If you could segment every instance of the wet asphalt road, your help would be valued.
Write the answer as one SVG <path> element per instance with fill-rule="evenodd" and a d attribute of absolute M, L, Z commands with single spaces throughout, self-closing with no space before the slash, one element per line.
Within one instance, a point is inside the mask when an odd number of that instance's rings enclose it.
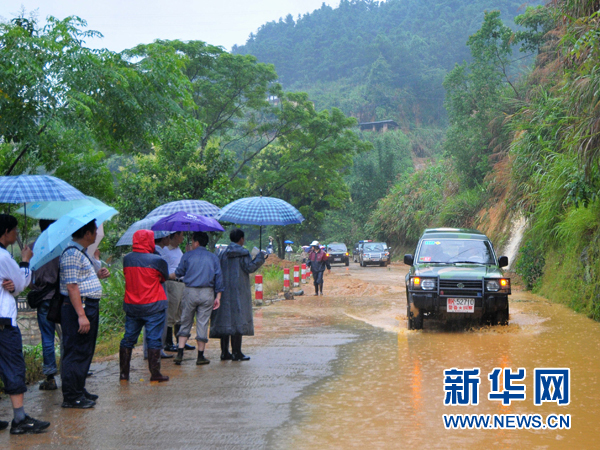
<path fill-rule="evenodd" d="M 147 367 L 139 354 L 134 355 L 131 381 L 127 386 L 118 383 L 118 362 L 114 360 L 94 364 L 95 375 L 88 380 L 88 390 L 101 396 L 95 409 L 82 411 L 60 409 L 61 391 L 39 392 L 34 385 L 26 395 L 27 412 L 53 422 L 47 433 L 31 436 L 13 436 L 0 431 L 0 448 L 133 449 L 177 449 L 208 448 L 229 449 L 400 448 L 595 448 L 600 428 L 600 326 L 568 309 L 527 293 L 515 292 L 511 300 L 511 325 L 507 327 L 486 327 L 474 330 L 450 331 L 427 321 L 424 331 L 406 331 L 404 285 L 405 266 L 361 268 L 353 264 L 348 268 L 337 266 L 325 280 L 325 297 L 303 297 L 259 309 L 255 313 L 256 336 L 244 339 L 244 351 L 253 358 L 247 362 L 219 362 L 218 342 L 210 342 L 206 354 L 212 361 L 209 366 L 195 367 L 195 352 L 186 353 L 187 358 L 179 368 L 169 360 L 163 362 L 163 372 L 172 378 L 168 383 L 149 383 Z M 495 367 L 526 367 L 529 374 L 536 367 L 566 367 L 574 373 L 571 405 L 558 411 L 554 406 L 534 407 L 531 398 L 507 408 L 486 400 L 468 410 L 443 406 L 443 370 L 452 367 L 481 367 L 484 373 Z M 444 430 L 441 417 L 445 413 L 543 413 L 572 413 L 572 430 Z M 9 400 L 5 396 L 0 402 L 0 418 L 11 417 Z M 481 399 L 487 398 L 488 387 L 482 385 Z"/>

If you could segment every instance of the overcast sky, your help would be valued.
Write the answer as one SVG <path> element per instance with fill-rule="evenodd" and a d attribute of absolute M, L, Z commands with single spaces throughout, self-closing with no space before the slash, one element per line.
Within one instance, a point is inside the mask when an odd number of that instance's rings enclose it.
<path fill-rule="evenodd" d="M 262 24 L 291 14 L 296 18 L 298 14 L 310 12 L 321 7 L 322 2 L 336 8 L 340 0 L 163 0 L 0 0 L 0 17 L 6 20 L 14 19 L 23 7 L 28 13 L 37 10 L 37 16 L 41 24 L 49 14 L 61 19 L 71 15 L 76 15 L 88 21 L 88 28 L 102 33 L 105 37 L 100 40 L 89 40 L 86 45 L 93 48 L 106 48 L 115 51 L 131 48 L 140 43 L 149 43 L 157 39 L 201 40 L 213 45 L 221 45 L 229 51 L 234 44 L 243 45 L 251 32 L 255 32 Z"/>

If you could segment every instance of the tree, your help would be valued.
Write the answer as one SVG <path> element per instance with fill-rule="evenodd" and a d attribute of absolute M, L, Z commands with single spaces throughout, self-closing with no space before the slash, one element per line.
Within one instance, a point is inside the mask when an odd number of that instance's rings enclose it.
<path fill-rule="evenodd" d="M 7 174 L 38 170 L 51 171 L 77 160 L 82 164 L 93 163 L 97 168 L 106 152 L 139 150 L 148 148 L 157 125 L 169 117 L 183 113 L 182 106 L 189 102 L 186 79 L 180 70 L 175 70 L 181 63 L 181 57 L 173 51 L 160 53 L 156 51 L 140 62 L 130 62 L 121 55 L 105 50 L 92 50 L 83 46 L 83 39 L 100 35 L 94 31 L 85 31 L 86 22 L 78 17 L 68 17 L 62 21 L 49 16 L 45 28 L 39 29 L 35 20 L 19 17 L 11 22 L 0 24 L 0 159 L 3 163 L 2 170 Z"/>
<path fill-rule="evenodd" d="M 288 93 L 283 100 L 281 110 L 278 114 L 281 121 L 296 124 L 293 129 L 279 137 L 276 143 L 269 146 L 255 158 L 249 176 L 250 188 L 255 191 L 262 189 L 263 195 L 277 197 L 287 201 L 299 209 L 306 220 L 301 229 L 316 231 L 324 218 L 327 211 L 341 208 L 349 199 L 349 192 L 344 180 L 344 176 L 352 165 L 353 157 L 372 148 L 370 143 L 361 141 L 351 128 L 356 125 L 356 119 L 347 117 L 337 109 L 317 112 L 305 93 Z M 274 231 L 281 251 L 289 229 L 281 227 Z"/>

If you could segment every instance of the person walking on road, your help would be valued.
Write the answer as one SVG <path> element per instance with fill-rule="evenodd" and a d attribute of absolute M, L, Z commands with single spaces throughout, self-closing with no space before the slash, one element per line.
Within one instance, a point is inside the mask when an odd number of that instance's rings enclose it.
<path fill-rule="evenodd" d="M 285 255 L 287 260 L 291 261 L 292 257 L 293 249 L 291 245 L 291 244 L 288 243 L 285 249 Z"/>
<path fill-rule="evenodd" d="M 39 390 L 56 390 L 57 388 L 55 377 L 58 372 L 55 353 L 55 334 L 57 334 L 62 342 L 61 325 L 47 320 L 47 316 L 50 304 L 50 300 L 54 295 L 57 288 L 57 284 L 59 277 L 59 263 L 60 257 L 57 257 L 36 270 L 32 272 L 32 280 L 30 293 L 28 295 L 28 301 L 31 307 L 35 307 L 37 311 L 37 319 L 41 337 L 43 360 L 43 373 L 47 378 L 39 384 Z M 42 233 L 55 221 L 53 220 L 40 219 L 39 224 Z M 35 249 L 35 242 L 31 248 Z M 32 301 L 38 305 L 33 306 Z"/>
<path fill-rule="evenodd" d="M 182 363 L 185 344 L 191 335 L 191 329 L 196 315 L 196 339 L 198 347 L 198 354 L 196 365 L 202 365 L 211 363 L 204 356 L 205 347 L 208 340 L 208 324 L 212 311 L 219 308 L 221 296 L 224 289 L 221 269 L 218 257 L 206 249 L 209 239 L 206 232 L 195 232 L 193 235 L 192 250 L 185 253 L 175 273 L 170 275 L 173 278 L 177 277 L 183 279 L 185 286 L 182 301 L 181 327 L 178 334 L 178 352 L 174 362 L 178 365 Z"/>
<path fill-rule="evenodd" d="M 242 229 L 233 229 L 230 234 L 231 242 L 225 251 L 219 255 L 219 259 L 224 281 L 224 291 L 222 295 L 220 307 L 212 312 L 210 331 L 210 338 L 221 338 L 221 360 L 245 361 L 251 358 L 242 353 L 241 349 L 242 343 L 242 336 L 254 336 L 252 299 L 249 274 L 257 271 L 265 263 L 265 256 L 263 252 L 259 252 L 253 260 L 251 257 L 249 251 L 243 248 L 245 241 L 245 235 Z M 229 342 L 231 338 L 232 353 L 229 352 Z"/>
<path fill-rule="evenodd" d="M 324 282 L 323 278 L 325 269 L 327 268 L 329 274 L 331 271 L 331 267 L 326 253 L 320 246 L 319 242 L 315 240 L 311 244 L 311 250 L 308 255 L 308 266 L 310 267 L 313 277 L 315 289 L 315 296 L 319 295 L 323 296 L 323 286 Z"/>
<path fill-rule="evenodd" d="M 123 260 L 123 270 L 125 277 L 125 284 L 124 309 L 126 314 L 125 333 L 120 345 L 119 359 L 120 363 L 120 380 L 129 381 L 130 363 L 133 349 L 144 326 L 146 330 L 148 350 L 148 364 L 151 375 L 150 381 L 164 382 L 169 380 L 169 376 L 163 376 L 160 371 L 161 365 L 162 336 L 164 325 L 166 319 L 165 312 L 168 306 L 167 297 L 162 284 L 169 275 L 167 262 L 159 255 L 155 253 L 154 233 L 149 230 L 139 230 L 134 233 L 132 252 L 126 255 Z"/>
<path fill-rule="evenodd" d="M 18 265 L 6 248 L 17 241 L 17 220 L 13 215 L 0 214 L 0 278 L 2 282 L 0 289 L 0 378 L 4 385 L 4 391 L 10 398 L 13 409 L 13 417 L 10 430 L 10 434 L 38 433 L 49 427 L 50 423 L 35 419 L 25 414 L 24 405 L 24 394 L 27 390 L 25 379 L 26 368 L 22 348 L 22 338 L 17 322 L 17 303 L 15 299 L 29 284 L 31 280 L 31 274 L 29 268 L 29 262 L 33 254 L 29 246 L 24 246 L 21 252 L 21 261 Z M 0 430 L 6 429 L 9 423 L 5 421 L 0 421 Z"/>
<path fill-rule="evenodd" d="M 85 250 L 95 242 L 97 234 L 97 226 L 94 219 L 72 234 L 72 240 L 62 254 L 60 258 L 60 292 L 63 297 L 63 303 L 61 313 L 61 321 L 63 336 L 64 353 L 62 361 L 62 376 L 63 408 L 87 409 L 94 407 L 98 396 L 90 393 L 85 389 L 86 378 L 92 361 L 95 349 L 99 323 L 99 302 L 102 296 L 102 286 L 99 280 L 111 276 L 107 268 L 96 268 Z"/>

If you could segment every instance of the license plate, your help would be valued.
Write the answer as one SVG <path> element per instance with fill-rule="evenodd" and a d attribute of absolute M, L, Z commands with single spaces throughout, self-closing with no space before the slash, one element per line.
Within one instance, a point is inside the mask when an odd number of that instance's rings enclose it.
<path fill-rule="evenodd" d="M 341 261 L 341 258 L 334 258 L 334 261 Z"/>
<path fill-rule="evenodd" d="M 378 261 L 381 259 L 379 258 L 371 258 L 371 261 Z"/>
<path fill-rule="evenodd" d="M 475 303 L 475 299 L 469 298 L 447 298 L 447 313 L 474 313 Z"/>

